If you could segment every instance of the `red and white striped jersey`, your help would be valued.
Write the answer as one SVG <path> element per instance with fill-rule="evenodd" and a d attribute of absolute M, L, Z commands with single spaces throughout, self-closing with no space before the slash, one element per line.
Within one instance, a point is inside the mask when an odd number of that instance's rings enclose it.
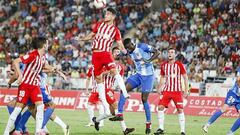
<path fill-rule="evenodd" d="M 23 79 L 22 79 L 24 84 L 39 86 L 40 84 L 40 76 L 39 74 L 42 69 L 42 68 L 45 63 L 45 56 L 40 56 L 37 50 L 35 50 L 21 57 L 20 58 L 22 62 L 22 63 L 26 65 L 24 70 L 23 73 Z"/>
<path fill-rule="evenodd" d="M 115 77 L 113 76 L 109 73 L 103 76 L 104 77 L 105 89 L 113 89 L 114 87 L 115 81 Z M 124 74 L 124 66 L 118 63 L 116 63 L 117 69 L 121 76 L 125 75 Z"/>
<path fill-rule="evenodd" d="M 114 25 L 109 25 L 104 22 L 97 22 L 93 30 L 91 31 L 94 33 L 96 33 L 95 37 L 92 43 L 92 49 L 99 50 L 103 51 L 110 52 L 110 49 L 113 44 L 113 43 L 115 40 L 117 41 L 121 40 L 121 35 L 119 29 Z"/>
<path fill-rule="evenodd" d="M 94 77 L 94 68 L 95 67 L 91 66 L 88 71 L 87 74 L 88 77 L 91 78 L 92 82 L 92 91 L 90 92 L 95 92 L 93 93 L 98 92 L 97 89 L 97 83 Z"/>
<path fill-rule="evenodd" d="M 170 92 L 182 91 L 182 83 L 181 79 L 183 74 L 186 74 L 186 70 L 184 66 L 181 62 L 177 61 L 175 61 L 174 64 L 170 64 L 167 62 L 165 62 L 161 65 L 160 70 L 161 70 L 160 73 L 162 77 L 165 77 L 165 82 L 163 87 L 163 91 L 172 91 Z"/>

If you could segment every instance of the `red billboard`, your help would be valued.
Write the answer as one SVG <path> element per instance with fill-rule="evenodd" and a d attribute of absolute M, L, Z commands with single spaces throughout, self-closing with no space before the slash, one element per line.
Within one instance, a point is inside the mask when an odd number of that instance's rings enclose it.
<path fill-rule="evenodd" d="M 186 99 L 184 99 L 184 108 L 185 114 L 190 115 L 205 116 L 209 116 L 211 115 L 224 104 L 224 98 L 216 97 L 191 96 L 190 96 Z M 52 90 L 51 93 L 53 100 L 56 104 L 57 108 L 66 109 L 86 109 L 88 98 L 83 91 L 61 90 Z M 131 97 L 127 101 L 125 107 L 125 111 L 134 112 L 143 112 L 144 110 L 143 105 L 141 101 L 141 94 L 139 93 L 130 93 Z M 0 106 L 4 106 L 5 105 L 12 99 L 16 96 L 17 90 L 15 89 L 1 89 L 0 92 Z M 159 95 L 156 93 L 151 93 L 149 97 L 149 102 L 151 106 L 151 110 L 152 112 L 156 112 L 157 111 L 157 107 L 159 100 Z M 237 111 L 233 107 L 229 109 L 229 111 L 224 114 L 224 116 L 229 117 L 237 117 L 238 115 Z M 168 109 L 166 109 L 166 113 L 171 114 L 177 113 L 176 112 L 176 110 L 174 106 L 173 102 L 171 102 Z M 116 96 L 117 100 L 120 94 L 116 92 L 115 98 Z"/>

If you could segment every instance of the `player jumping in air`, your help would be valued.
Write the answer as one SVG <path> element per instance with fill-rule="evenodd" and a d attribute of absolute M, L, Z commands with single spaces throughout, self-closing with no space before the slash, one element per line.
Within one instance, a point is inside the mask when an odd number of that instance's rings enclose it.
<path fill-rule="evenodd" d="M 111 46 L 112 46 L 114 41 L 116 41 L 119 46 L 120 46 L 121 50 L 126 51 L 124 47 L 121 39 L 121 35 L 119 29 L 114 25 L 114 21 L 116 17 L 117 11 L 112 8 L 107 8 L 104 20 L 96 24 L 92 32 L 85 37 L 84 38 L 80 38 L 77 40 L 83 41 L 87 41 L 93 39 L 92 46 L 92 52 L 93 50 L 92 59 L 92 63 L 94 67 L 94 75 L 97 82 L 97 87 L 99 94 L 99 96 L 103 104 L 104 108 L 104 114 L 99 116 L 99 117 L 93 119 L 95 125 L 100 121 L 111 116 L 110 110 L 109 109 L 109 105 L 106 100 L 105 91 L 105 87 L 102 78 L 102 68 L 105 66 L 107 70 L 109 70 L 112 75 L 116 80 L 116 81 L 124 95 L 125 98 L 128 98 L 129 96 L 127 93 L 123 78 L 121 76 L 117 71 L 115 62 L 110 51 Z"/>
<path fill-rule="evenodd" d="M 148 101 L 148 97 L 153 88 L 155 76 L 154 78 L 154 69 L 152 61 L 158 57 L 159 53 L 155 48 L 154 48 L 144 43 L 140 43 L 136 45 L 132 42 L 130 38 L 128 38 L 124 40 L 124 45 L 128 52 L 132 60 L 134 61 L 136 68 L 137 73 L 133 75 L 130 76 L 127 80 L 126 85 L 127 91 L 130 91 L 138 87 L 141 87 L 142 96 L 142 100 L 145 112 L 146 118 L 146 128 L 145 133 L 150 135 L 151 131 L 151 114 L 150 107 Z M 118 105 L 118 114 L 114 117 L 109 119 L 109 120 L 114 121 L 123 121 L 123 111 L 126 100 L 123 95 L 121 93 L 120 98 Z"/>

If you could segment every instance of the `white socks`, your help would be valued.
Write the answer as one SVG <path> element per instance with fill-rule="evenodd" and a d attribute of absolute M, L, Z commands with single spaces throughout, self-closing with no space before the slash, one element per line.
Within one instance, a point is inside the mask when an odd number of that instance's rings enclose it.
<path fill-rule="evenodd" d="M 126 88 L 126 87 L 124 83 L 124 81 L 122 77 L 118 72 L 115 76 L 115 78 L 117 82 L 117 83 L 120 88 L 122 92 L 124 97 L 126 98 L 130 96 L 128 94 Z"/>
<path fill-rule="evenodd" d="M 44 106 L 45 105 L 41 104 L 37 106 L 36 121 L 36 133 L 41 131 L 42 127 L 43 120 L 44 110 Z"/>
<path fill-rule="evenodd" d="M 120 120 L 120 124 L 123 132 L 124 131 L 125 131 L 127 127 L 124 121 L 125 120 L 121 121 Z"/>
<path fill-rule="evenodd" d="M 99 114 L 100 115 L 104 115 L 104 108 L 102 104 L 100 104 L 102 103 L 98 104 Z M 104 124 L 104 120 L 101 120 L 100 123 L 101 126 L 105 125 Z"/>
<path fill-rule="evenodd" d="M 17 117 L 21 112 L 22 108 L 18 107 L 15 107 L 13 111 L 9 117 L 7 125 L 4 132 L 4 135 L 9 135 L 9 132 L 13 130 L 14 128 L 14 123 Z"/>
<path fill-rule="evenodd" d="M 68 126 L 57 116 L 56 117 L 53 121 L 57 124 L 62 128 L 64 129 Z"/>
<path fill-rule="evenodd" d="M 159 127 L 160 129 L 164 130 L 164 109 L 163 111 L 159 111 L 158 109 L 157 115 L 158 113 L 158 117 Z"/>
<path fill-rule="evenodd" d="M 182 133 L 183 131 L 185 134 L 185 116 L 183 112 L 179 114 L 178 113 L 180 127 Z"/>
<path fill-rule="evenodd" d="M 89 122 L 92 122 L 92 118 L 94 117 L 94 106 L 89 104 L 87 104 L 87 109 L 89 118 Z"/>
<path fill-rule="evenodd" d="M 110 115 L 111 113 L 110 112 L 109 105 L 106 100 L 105 89 L 104 83 L 99 83 L 101 84 L 97 84 L 98 91 L 99 93 L 99 97 L 102 102 L 104 108 L 104 112 L 106 115 Z"/>

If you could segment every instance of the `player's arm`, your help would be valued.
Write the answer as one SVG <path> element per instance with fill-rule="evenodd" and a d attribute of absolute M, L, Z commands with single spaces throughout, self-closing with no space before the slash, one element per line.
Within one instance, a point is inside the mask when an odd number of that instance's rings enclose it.
<path fill-rule="evenodd" d="M 119 48 L 125 55 L 127 52 L 123 44 L 122 40 L 117 40 L 119 41 L 116 41 Z"/>
<path fill-rule="evenodd" d="M 42 71 L 46 73 L 55 73 L 62 77 L 64 80 L 67 80 L 67 78 L 64 73 L 59 70 L 56 70 L 58 69 L 48 64 L 48 63 L 47 61 L 44 65 L 43 70 Z"/>
<path fill-rule="evenodd" d="M 185 87 L 184 92 L 184 96 L 187 97 L 189 93 L 189 88 L 188 77 L 186 73 L 184 75 L 183 73 L 184 85 Z"/>
<path fill-rule="evenodd" d="M 14 72 L 13 75 L 12 74 L 7 84 L 7 88 L 11 88 L 11 84 L 15 82 L 17 80 L 18 76 L 16 72 Z"/>
<path fill-rule="evenodd" d="M 90 82 L 91 81 L 90 77 L 87 77 L 86 79 L 85 86 L 86 84 L 86 88 L 85 92 L 88 96 L 89 92 L 89 88 Z"/>
<path fill-rule="evenodd" d="M 160 77 L 159 83 L 157 87 L 157 91 L 161 96 L 162 92 L 164 83 L 164 76 L 162 75 L 158 76 Z"/>
<path fill-rule="evenodd" d="M 88 41 L 94 38 L 96 34 L 97 33 L 92 32 L 90 33 L 86 36 L 82 38 L 77 39 L 80 41 Z"/>
<path fill-rule="evenodd" d="M 18 58 L 14 60 L 13 63 L 17 78 L 18 82 L 18 84 L 21 84 L 22 80 L 22 74 L 20 68 L 20 63 L 23 61 L 19 58 Z"/>
<path fill-rule="evenodd" d="M 152 47 L 151 51 L 153 54 L 151 58 L 147 60 L 144 61 L 146 62 L 150 62 L 154 60 L 158 57 L 160 53 L 157 49 L 153 48 Z"/>

